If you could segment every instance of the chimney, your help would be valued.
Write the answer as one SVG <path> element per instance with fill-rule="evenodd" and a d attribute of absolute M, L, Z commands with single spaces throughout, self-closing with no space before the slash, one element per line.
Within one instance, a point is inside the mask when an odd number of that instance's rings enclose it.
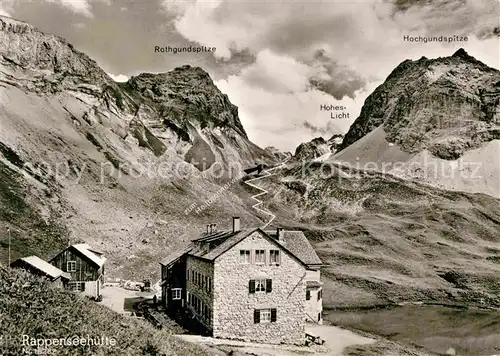
<path fill-rule="evenodd" d="M 216 232 L 216 228 L 217 224 L 213 223 L 215 224 L 211 224 L 211 232 Z"/>
<path fill-rule="evenodd" d="M 276 238 L 279 242 L 283 244 L 284 243 L 283 234 L 283 230 L 285 229 L 281 228 L 277 228 L 277 234 Z"/>
<path fill-rule="evenodd" d="M 240 231 L 240 217 L 233 217 L 233 232 L 237 232 Z"/>
<path fill-rule="evenodd" d="M 206 225 L 206 233 L 208 234 L 210 231 L 210 225 Z"/>

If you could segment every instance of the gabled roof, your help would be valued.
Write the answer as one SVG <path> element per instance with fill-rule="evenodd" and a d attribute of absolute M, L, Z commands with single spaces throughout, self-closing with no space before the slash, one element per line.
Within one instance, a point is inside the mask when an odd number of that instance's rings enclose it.
<path fill-rule="evenodd" d="M 276 231 L 272 232 L 264 231 L 259 228 L 246 229 L 235 232 L 231 231 L 220 231 L 209 233 L 205 233 L 200 237 L 194 240 L 187 246 L 180 250 L 172 252 L 169 256 L 160 263 L 165 266 L 172 264 L 186 254 L 206 260 L 213 261 L 250 235 L 255 232 L 260 232 L 263 237 L 287 253 L 301 264 L 307 268 L 313 265 L 322 265 L 322 263 L 304 234 L 300 231 L 284 231 L 283 242 L 279 242 L 276 237 Z M 208 249 L 206 244 L 213 244 L 212 248 Z"/>
<path fill-rule="evenodd" d="M 292 231 L 282 230 L 282 237 L 283 241 L 282 243 L 286 248 L 300 259 L 307 265 L 323 265 L 322 261 L 321 261 L 310 243 L 302 231 Z M 266 233 L 275 238 L 277 238 L 277 231 L 266 231 Z"/>
<path fill-rule="evenodd" d="M 235 232 L 231 231 L 224 233 L 225 239 L 222 243 L 217 246 L 209 251 L 199 250 L 194 250 L 190 252 L 190 256 L 191 255 L 205 259 L 210 260 L 214 260 L 222 254 L 227 251 L 235 245 L 259 229 L 246 229 Z"/>
<path fill-rule="evenodd" d="M 189 244 L 189 245 L 182 249 L 171 252 L 164 260 L 159 263 L 162 265 L 167 266 L 178 260 L 180 258 L 185 254 L 191 251 L 193 247 L 193 244 Z"/>
<path fill-rule="evenodd" d="M 95 264 L 100 268 L 104 265 L 107 260 L 101 253 L 93 250 L 90 245 L 83 243 L 75 244 L 68 247 L 53 257 L 50 261 L 52 261 L 62 253 L 69 249 L 74 249 L 82 255 L 88 260 Z"/>
<path fill-rule="evenodd" d="M 175 262 L 184 255 L 188 253 L 193 256 L 205 258 L 204 256 L 208 251 L 200 248 L 200 244 L 221 241 L 226 242 L 230 237 L 234 237 L 240 232 L 226 231 L 217 231 L 209 233 L 204 233 L 199 237 L 192 240 L 190 244 L 181 249 L 171 252 L 165 259 L 160 262 L 160 265 L 167 266 Z"/>
<path fill-rule="evenodd" d="M 106 258 L 102 256 L 99 256 L 96 252 L 92 251 L 91 247 L 87 244 L 81 243 L 83 244 L 77 244 L 70 246 L 75 249 L 85 256 L 85 257 L 93 262 L 100 267 L 102 267 L 106 261 Z"/>
<path fill-rule="evenodd" d="M 227 236 L 230 236 L 220 244 L 214 248 L 208 251 L 203 248 L 198 250 L 195 248 L 189 252 L 189 255 L 202 258 L 206 260 L 213 261 L 220 256 L 229 250 L 237 244 L 255 232 L 259 232 L 262 236 L 270 242 L 274 244 L 302 265 L 304 265 L 307 269 L 308 265 L 292 252 L 285 246 L 279 243 L 276 239 L 272 237 L 260 228 L 255 228 L 251 229 L 247 229 L 236 232 L 237 233 L 232 232 Z"/>
<path fill-rule="evenodd" d="M 45 275 L 53 279 L 55 279 L 61 276 L 68 279 L 72 279 L 68 275 L 58 268 L 54 266 L 42 259 L 38 257 L 33 255 L 34 256 L 23 257 L 18 260 L 14 261 L 11 265 L 16 265 L 19 261 L 23 261 L 26 265 L 27 264 L 43 273 Z"/>

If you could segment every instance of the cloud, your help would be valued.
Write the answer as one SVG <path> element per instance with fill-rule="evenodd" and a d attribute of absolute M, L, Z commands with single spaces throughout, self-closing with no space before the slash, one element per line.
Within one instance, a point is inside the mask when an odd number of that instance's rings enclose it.
<path fill-rule="evenodd" d="M 129 80 L 129 77 L 125 75 L 122 74 L 116 75 L 110 73 L 106 73 L 116 82 L 125 82 Z"/>
<path fill-rule="evenodd" d="M 218 1 L 210 2 L 200 1 L 175 2 L 175 19 L 174 24 L 177 31 L 187 39 L 205 45 L 218 47 L 215 55 L 227 60 L 236 51 L 246 50 L 256 55 L 265 50 L 299 59 L 308 59 L 319 49 L 323 49 L 338 66 L 347 66 L 364 78 L 385 76 L 395 61 L 404 61 L 405 49 L 402 39 L 405 34 L 428 35 L 468 34 L 475 37 L 484 38 L 485 33 L 491 34 L 498 25 L 498 1 L 456 0 L 416 1 L 355 1 L 347 2 L 340 0 L 314 3 L 314 6 L 307 6 L 302 2 L 297 1 L 281 2 L 264 2 Z M 421 52 L 426 48 L 414 44 Z M 446 49 L 447 45 L 441 45 L 441 50 Z"/>
<path fill-rule="evenodd" d="M 217 83 L 235 104 L 239 106 L 241 119 L 251 138 L 261 145 L 271 144 L 292 150 L 299 142 L 310 140 L 312 135 L 329 134 L 333 131 L 345 132 L 358 114 L 365 98 L 376 86 L 380 85 L 394 68 L 405 59 L 432 58 L 451 55 L 462 45 L 472 55 L 492 66 L 498 67 L 498 46 L 493 38 L 484 40 L 498 25 L 498 1 L 452 0 L 422 1 L 350 1 L 336 0 L 315 3 L 311 6 L 299 1 L 277 2 L 219 1 L 207 3 L 201 0 L 175 4 L 174 26 L 177 32 L 190 41 L 217 48 L 216 55 L 222 62 L 230 61 L 234 54 L 243 51 L 255 56 L 255 60 Z M 434 43 L 422 44 L 403 42 L 404 35 L 446 35 L 450 34 L 471 36 L 467 43 Z M 347 105 L 350 119 L 332 122 L 328 115 L 318 110 L 320 104 L 339 104 Z"/>
<path fill-rule="evenodd" d="M 252 86 L 258 87 L 270 93 L 277 93 L 298 92 L 305 91 L 309 85 L 308 78 L 311 74 L 311 69 L 306 65 L 299 62 L 291 57 L 277 55 L 269 50 L 263 50 L 257 55 L 255 63 L 246 67 L 241 71 L 240 75 L 243 81 Z"/>
<path fill-rule="evenodd" d="M 260 87 L 271 93 L 290 92 L 299 92 L 308 90 L 312 87 L 331 95 L 336 99 L 341 100 L 345 95 L 354 99 L 354 93 L 365 86 L 365 81 L 355 72 L 346 66 L 340 66 L 322 50 L 318 50 L 310 60 L 303 61 L 287 55 L 279 55 L 267 49 L 258 53 L 254 63 L 241 70 L 240 75 L 248 84 Z"/>
<path fill-rule="evenodd" d="M 82 22 L 76 22 L 72 24 L 72 28 L 73 27 L 78 30 L 81 30 L 86 28 L 87 26 L 87 24 Z"/>
<path fill-rule="evenodd" d="M 366 80 L 353 70 L 346 66 L 341 66 L 332 58 L 327 55 L 325 50 L 321 49 L 316 52 L 313 59 L 310 63 L 319 70 L 320 74 L 310 78 L 310 83 L 319 90 L 329 94 L 340 101 L 345 96 L 347 96 L 354 99 L 354 95 L 356 91 L 362 88 L 366 85 Z"/>
<path fill-rule="evenodd" d="M 308 130 L 314 135 L 321 135 L 319 136 L 330 138 L 333 134 L 337 134 L 340 132 L 339 127 L 332 122 L 333 121 L 329 121 L 323 126 L 316 126 L 307 121 L 303 121 L 303 127 Z"/>
<path fill-rule="evenodd" d="M 410 29 L 417 29 L 425 32 L 429 35 L 439 34 L 442 35 L 465 35 L 474 36 L 481 39 L 485 39 L 494 36 L 494 30 L 499 24 L 498 20 L 499 2 L 494 0 L 479 1 L 473 0 L 443 0 L 423 1 L 404 1 L 398 0 L 396 4 L 394 15 L 394 19 L 398 25 Z"/>
<path fill-rule="evenodd" d="M 44 0 L 51 3 L 56 3 L 68 9 L 77 14 L 80 14 L 89 17 L 93 17 L 92 10 L 92 8 L 90 0 Z"/>
<path fill-rule="evenodd" d="M 353 117 L 359 113 L 360 106 L 353 98 L 368 95 L 361 87 L 356 90 L 350 91 L 352 98 L 347 95 L 339 95 L 337 100 L 326 91 L 319 90 L 310 84 L 312 78 L 320 78 L 326 83 L 333 78 L 328 75 L 331 64 L 326 56 L 311 61 L 314 65 L 309 64 L 289 56 L 277 54 L 270 50 L 263 50 L 258 53 L 254 62 L 249 64 L 238 73 L 231 75 L 224 79 L 215 82 L 221 91 L 229 95 L 231 102 L 238 106 L 240 119 L 251 139 L 259 145 L 264 146 L 272 145 L 284 150 L 294 150 L 297 145 L 320 135 L 328 137 L 335 133 L 344 133 L 349 127 L 353 120 L 332 120 L 329 112 L 320 110 L 320 106 L 332 104 L 345 106 L 348 113 Z M 337 90 L 341 90 L 341 84 L 338 84 Z"/>
<path fill-rule="evenodd" d="M 185 14 L 189 7 L 190 7 L 196 4 L 196 0 L 165 0 L 161 2 L 161 5 L 163 9 L 166 13 L 170 15 L 179 16 L 179 17 Z"/>
<path fill-rule="evenodd" d="M 328 129 L 325 127 L 318 127 L 312 124 L 307 121 L 304 121 L 303 126 L 305 128 L 315 135 L 317 134 L 324 135 L 328 132 Z M 328 124 L 330 124 L 329 122 Z"/>
<path fill-rule="evenodd" d="M 87 16 L 92 17 L 92 14 L 90 2 L 87 0 L 59 0 L 62 5 L 68 8 L 74 12 L 77 13 Z"/>
<path fill-rule="evenodd" d="M 253 2 L 229 2 L 220 0 L 208 1 L 199 0 L 195 1 L 177 1 L 171 2 L 167 0 L 163 2 L 165 9 L 176 16 L 174 23 L 176 30 L 188 40 L 208 46 L 213 46 L 218 49 L 213 55 L 226 60 L 231 57 L 232 53 L 248 49 L 253 49 L 255 44 L 261 41 L 261 36 L 266 34 L 264 28 L 267 21 L 265 17 L 260 19 L 256 11 L 267 11 L 269 6 L 273 7 L 273 3 Z M 255 10 L 249 13 L 245 13 L 249 7 Z M 258 53 L 252 50 L 251 53 Z"/>
<path fill-rule="evenodd" d="M 11 15 L 13 8 L 13 1 L 9 0 L 0 0 L 0 15 L 9 17 L 13 17 Z"/>
<path fill-rule="evenodd" d="M 309 88 L 298 92 L 275 91 L 271 92 L 266 89 L 248 82 L 243 76 L 233 75 L 224 80 L 214 82 L 221 91 L 228 94 L 231 102 L 238 106 L 239 117 L 251 140 L 263 148 L 271 145 L 283 150 L 293 151 L 300 143 L 308 141 L 319 135 L 329 138 L 335 133 L 345 133 L 353 121 L 348 119 L 339 119 L 335 120 L 331 118 L 330 112 L 321 110 L 319 106 L 333 104 L 346 106 L 345 112 L 352 118 L 358 115 L 364 99 L 374 88 L 370 86 L 366 89 L 361 89 L 355 93 L 357 101 L 346 96 L 341 100 L 335 100 L 329 95 L 314 88 Z M 304 122 L 309 122 L 306 128 Z M 317 131 L 311 128 L 316 127 Z"/>

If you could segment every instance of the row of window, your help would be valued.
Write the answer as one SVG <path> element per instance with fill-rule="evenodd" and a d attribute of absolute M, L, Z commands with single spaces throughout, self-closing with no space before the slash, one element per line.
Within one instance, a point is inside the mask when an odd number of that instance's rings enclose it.
<path fill-rule="evenodd" d="M 256 293 L 263 292 L 268 293 L 272 292 L 272 280 L 270 279 L 257 279 L 253 280 L 249 280 L 249 293 L 254 294 L 252 293 Z"/>
<path fill-rule="evenodd" d="M 321 300 L 322 296 L 322 289 L 320 289 L 317 294 L 317 299 L 318 301 Z M 306 292 L 306 300 L 310 300 L 311 298 L 311 293 L 308 289 Z"/>
<path fill-rule="evenodd" d="M 187 272 L 186 279 L 188 280 L 192 279 L 191 280 L 195 285 L 205 290 L 210 293 L 211 292 L 213 288 L 212 283 L 212 278 L 204 275 L 196 271 L 192 270 L 188 270 Z"/>
<path fill-rule="evenodd" d="M 267 253 L 267 250 L 261 249 L 255 250 L 240 250 L 240 259 L 242 263 L 250 264 L 252 263 L 259 264 L 280 265 L 281 261 L 280 254 L 280 250 L 269 250 L 269 253 Z"/>
<path fill-rule="evenodd" d="M 203 320 L 208 323 L 212 323 L 212 317 L 213 317 L 211 308 L 195 295 L 191 293 L 188 292 L 187 295 L 188 304 L 192 306 L 192 307 L 201 318 Z"/>
<path fill-rule="evenodd" d="M 263 323 L 276 322 L 277 320 L 277 309 L 255 309 L 254 312 L 254 323 Z"/>
<path fill-rule="evenodd" d="M 253 279 L 249 281 L 249 293 L 252 294 L 261 292 L 262 293 L 268 293 L 272 292 L 272 279 L 257 279 L 253 280 Z M 317 293 L 317 301 L 321 300 L 322 296 L 322 289 L 320 289 Z M 311 298 L 311 291 L 307 289 L 306 294 L 306 300 L 310 300 Z"/>

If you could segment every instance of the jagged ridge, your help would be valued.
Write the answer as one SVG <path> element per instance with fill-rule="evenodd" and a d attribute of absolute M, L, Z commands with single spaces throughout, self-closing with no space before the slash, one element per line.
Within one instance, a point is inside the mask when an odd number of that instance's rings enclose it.
<path fill-rule="evenodd" d="M 102 122 L 102 116 L 106 116 L 113 131 L 123 139 L 136 140 L 135 144 L 150 150 L 157 156 L 170 153 L 163 146 L 168 146 L 187 161 L 207 162 L 204 167 L 194 164 L 201 170 L 211 167 L 215 162 L 222 162 L 224 168 L 231 162 L 239 162 L 243 165 L 253 165 L 257 159 L 274 161 L 274 157 L 250 142 L 238 116 L 238 109 L 214 84 L 208 73 L 200 68 L 186 65 L 165 73 L 155 74 L 145 73 L 131 78 L 127 83 L 117 84 L 90 58 L 59 37 L 45 34 L 28 24 L 5 17 L 0 17 L 0 35 L 2 40 L 0 45 L 1 63 L 10 70 L 0 73 L 0 81 L 40 95 L 72 94 L 93 108 L 82 115 L 68 109 L 69 113 L 77 119 L 81 118 L 91 125 Z"/>
<path fill-rule="evenodd" d="M 244 202 L 231 191 L 218 194 L 222 184 L 234 179 L 231 189 L 239 176 L 238 170 L 255 166 L 259 160 L 276 161 L 273 156 L 249 141 L 238 117 L 237 107 L 216 87 L 206 72 L 200 68 L 184 66 L 162 74 L 141 74 L 122 84 L 115 83 L 94 61 L 57 36 L 45 34 L 28 24 L 5 17 L 0 18 L 0 169 L 6 183 L 0 186 L 0 197 L 9 204 L 0 209 L 0 230 L 12 229 L 16 243 L 12 247 L 12 258 L 25 256 L 26 251 L 42 255 L 51 255 L 68 242 L 86 241 L 110 256 L 108 273 L 128 278 L 137 272 L 154 276 L 158 271 L 155 261 L 162 258 L 164 251 L 197 234 L 208 221 L 216 222 L 234 214 L 256 224 L 257 216 L 245 210 Z M 209 206 L 199 216 L 189 210 L 190 206 L 201 206 L 210 200 L 216 208 Z M 0 234 L 0 257 L 6 257 L 7 236 Z M 13 192 L 6 184 L 12 181 L 19 185 Z M 133 253 L 148 257 L 134 260 Z M 217 169 L 217 175 L 202 171 Z"/>

